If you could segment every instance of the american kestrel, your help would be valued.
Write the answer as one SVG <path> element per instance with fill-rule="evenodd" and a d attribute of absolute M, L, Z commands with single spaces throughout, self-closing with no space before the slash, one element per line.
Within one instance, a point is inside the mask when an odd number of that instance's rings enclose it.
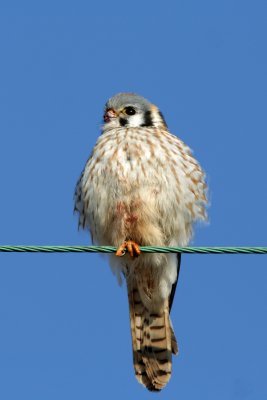
<path fill-rule="evenodd" d="M 169 315 L 171 308 L 177 282 L 180 264 L 180 255 L 157 253 L 140 253 L 140 246 L 187 246 L 191 237 L 193 223 L 198 220 L 205 220 L 207 202 L 205 176 L 199 164 L 193 157 L 188 147 L 179 139 L 169 132 L 163 116 L 157 107 L 142 97 L 131 93 L 118 93 L 105 104 L 103 129 L 77 184 L 75 195 L 75 209 L 79 214 L 79 225 L 90 230 L 93 243 L 116 246 L 118 250 L 116 254 L 110 256 L 110 263 L 118 278 L 125 277 L 127 283 L 129 303 L 134 367 L 137 380 L 152 391 L 160 391 L 170 379 L 172 363 L 172 353 L 178 354 L 178 347 Z"/>

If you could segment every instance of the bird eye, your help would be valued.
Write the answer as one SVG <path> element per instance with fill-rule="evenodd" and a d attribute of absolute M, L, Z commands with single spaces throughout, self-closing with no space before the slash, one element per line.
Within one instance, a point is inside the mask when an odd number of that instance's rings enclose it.
<path fill-rule="evenodd" d="M 129 106 L 125 108 L 125 113 L 128 115 L 134 115 L 136 112 L 134 108 Z"/>

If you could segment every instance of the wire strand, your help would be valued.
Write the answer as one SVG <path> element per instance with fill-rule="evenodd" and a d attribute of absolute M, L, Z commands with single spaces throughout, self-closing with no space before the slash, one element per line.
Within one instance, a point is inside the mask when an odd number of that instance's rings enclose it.
<path fill-rule="evenodd" d="M 174 247 L 152 246 L 141 246 L 140 250 L 145 253 L 176 253 L 199 254 L 267 254 L 267 247 Z M 13 246 L 9 245 L 0 246 L 0 252 L 19 252 L 42 253 L 82 253 L 86 252 L 93 253 L 112 253 L 116 252 L 117 248 L 112 246 L 31 246 L 17 245 Z"/>

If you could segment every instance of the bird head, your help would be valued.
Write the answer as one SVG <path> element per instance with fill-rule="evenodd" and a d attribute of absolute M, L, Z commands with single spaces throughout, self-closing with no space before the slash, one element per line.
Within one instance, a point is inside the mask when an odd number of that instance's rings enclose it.
<path fill-rule="evenodd" d="M 108 100 L 105 106 L 104 113 L 104 130 L 121 127 L 161 127 L 167 128 L 166 123 L 163 116 L 157 107 L 141 96 L 131 93 L 119 93 Z"/>

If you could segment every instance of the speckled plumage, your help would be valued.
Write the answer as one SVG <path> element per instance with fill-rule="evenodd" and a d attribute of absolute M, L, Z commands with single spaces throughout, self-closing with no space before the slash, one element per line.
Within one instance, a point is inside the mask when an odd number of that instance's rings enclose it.
<path fill-rule="evenodd" d="M 204 173 L 186 145 L 179 139 L 168 131 L 166 124 L 158 108 L 140 96 L 124 93 L 115 96 L 108 101 L 105 108 L 105 122 L 102 134 L 99 138 L 87 163 L 76 188 L 75 208 L 79 213 L 79 225 L 90 230 L 93 242 L 102 245 L 118 246 L 125 240 L 133 240 L 140 245 L 179 246 L 187 245 L 191 237 L 193 222 L 206 219 L 206 187 Z M 135 369 L 137 379 L 151 390 L 159 390 L 169 381 L 171 370 L 171 351 L 175 352 L 175 339 L 169 318 L 169 298 L 177 277 L 177 257 L 172 254 L 149 254 L 145 253 L 133 260 L 127 254 L 122 258 L 111 256 L 111 266 L 120 279 L 121 274 L 126 276 L 129 298 Z M 160 333 L 162 341 L 158 340 L 160 347 L 156 346 L 155 332 Z M 161 359 L 159 347 L 165 355 Z M 160 322 L 161 328 L 154 328 Z"/>

